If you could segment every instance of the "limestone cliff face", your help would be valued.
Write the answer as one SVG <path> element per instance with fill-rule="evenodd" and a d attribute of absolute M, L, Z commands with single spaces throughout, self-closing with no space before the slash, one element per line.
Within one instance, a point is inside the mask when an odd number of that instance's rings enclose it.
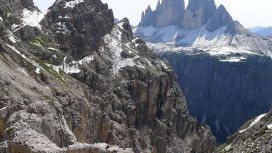
<path fill-rule="evenodd" d="M 142 13 L 141 21 L 141 25 L 145 26 L 156 25 L 157 20 L 155 12 L 154 13 L 149 5 L 148 7 L 145 11 L 145 12 Z"/>
<path fill-rule="evenodd" d="M 163 0 L 161 4 L 158 4 L 156 10 L 157 26 L 167 26 L 173 24 L 181 24 L 184 12 L 185 12 L 185 6 L 184 1 L 176 0 Z"/>
<path fill-rule="evenodd" d="M 216 10 L 216 6 L 214 0 L 189 0 L 188 6 L 185 13 L 182 23 L 182 27 L 186 28 L 187 29 L 191 29 L 200 27 L 206 24 L 211 17 L 215 12 Z"/>
<path fill-rule="evenodd" d="M 268 112 L 271 108 L 271 102 L 272 98 L 271 94 L 272 88 L 271 89 L 272 79 L 271 68 L 272 62 L 269 57 L 255 56 L 257 57 L 252 56 L 240 63 L 223 62 L 218 60 L 218 58 L 203 54 L 193 55 L 187 55 L 180 53 L 165 53 L 162 57 L 170 61 L 179 77 L 178 82 L 188 102 L 188 107 L 191 113 L 202 123 L 206 123 L 210 126 L 212 131 L 218 142 L 223 143 L 225 142 L 227 137 L 233 134 L 246 122 L 256 116 Z"/>
<path fill-rule="evenodd" d="M 213 152 L 215 147 L 215 139 L 212 135 L 208 126 L 198 124 L 195 118 L 190 116 L 185 99 L 177 83 L 177 78 L 173 70 L 168 62 L 159 60 L 149 49 L 141 38 L 133 38 L 133 36 L 129 21 L 125 18 L 115 25 L 112 11 L 108 9 L 107 5 L 98 0 L 73 1 L 69 0 L 59 0 L 54 3 L 40 23 L 31 24 L 27 22 L 26 17 L 33 18 L 38 10 L 26 9 L 30 11 L 29 16 L 18 15 L 9 8 L 0 8 L 0 65 L 0 152 L 65 152 L 69 153 L 80 152 L 89 153 L 112 152 L 153 152 L 157 153 L 174 152 Z M 12 20 L 18 17 L 18 21 Z"/>
<path fill-rule="evenodd" d="M 179 25 L 183 22 L 182 21 L 184 15 L 185 9 L 185 5 L 184 0 L 163 0 L 162 3 L 158 2 L 157 6 L 155 11 L 152 11 L 149 5 L 147 9 L 142 15 L 142 19 L 140 25 L 145 26 L 151 26 L 149 25 L 157 26 L 161 27 L 170 25 L 174 24 Z"/>
<path fill-rule="evenodd" d="M 219 29 L 219 28 L 227 25 L 230 26 L 230 24 L 234 24 L 233 20 L 229 13 L 227 12 L 226 8 L 222 5 L 220 5 L 216 11 L 211 17 L 209 22 L 206 28 L 207 28 L 207 30 L 211 32 L 217 30 L 215 29 Z"/>
<path fill-rule="evenodd" d="M 156 10 L 152 11 L 150 7 L 150 5 L 147 9 L 142 15 L 142 19 L 140 25 L 141 26 L 149 26 L 151 25 L 159 27 L 163 27 L 171 25 L 176 25 L 182 27 L 186 29 L 191 29 L 200 27 L 206 24 L 211 17 L 213 16 L 217 9 L 214 0 L 189 0 L 189 2 L 188 6 L 185 11 L 185 4 L 184 0 L 163 0 L 161 4 L 160 5 L 160 0 L 157 5 Z"/>

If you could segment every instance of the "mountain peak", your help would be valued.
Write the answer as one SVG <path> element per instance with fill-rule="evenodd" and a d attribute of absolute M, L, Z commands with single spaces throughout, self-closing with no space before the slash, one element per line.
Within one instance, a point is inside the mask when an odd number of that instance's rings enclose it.
<path fill-rule="evenodd" d="M 152 11 L 149 5 L 145 12 L 142 16 L 142 19 L 140 25 L 147 26 L 154 25 L 152 26 L 157 26 L 161 27 L 170 25 L 175 24 L 181 24 L 181 23 L 185 9 L 184 10 L 185 6 L 184 0 L 164 0 L 161 2 L 161 4 L 159 0 L 156 9 L 157 10 Z"/>
<path fill-rule="evenodd" d="M 210 18 L 207 26 L 207 30 L 211 32 L 216 30 L 221 27 L 226 26 L 232 23 L 234 23 L 233 19 L 232 18 L 226 9 L 223 5 L 220 5 L 216 11 Z"/>
<path fill-rule="evenodd" d="M 220 5 L 217 9 L 214 0 L 189 0 L 188 6 L 185 11 L 182 8 L 178 9 L 179 15 L 171 14 L 167 7 L 161 7 L 164 6 L 173 7 L 171 2 L 177 2 L 184 3 L 184 0 L 163 0 L 156 10 L 152 12 L 152 19 L 156 18 L 155 23 L 149 24 L 146 22 L 142 22 L 134 31 L 134 36 L 139 36 L 152 43 L 167 43 L 167 46 L 178 47 L 189 50 L 192 48 L 196 48 L 200 50 L 220 52 L 220 53 L 233 52 L 245 52 L 250 51 L 250 53 L 265 54 L 272 58 L 270 45 L 271 43 L 245 29 L 239 22 L 234 20 L 223 5 Z M 162 18 L 158 18 L 161 12 L 166 12 Z M 144 14 L 145 21 L 149 21 L 149 17 Z M 170 21 L 178 21 L 180 22 L 165 22 L 170 20 Z M 163 21 L 161 25 L 159 21 Z M 179 19 L 177 20 L 172 20 L 170 19 Z M 173 13 L 174 9 L 171 9 Z"/>
<path fill-rule="evenodd" d="M 197 28 L 202 26 L 206 24 L 209 19 L 213 14 L 216 10 L 216 6 L 214 0 L 189 0 L 188 6 L 187 6 L 186 10 L 182 23 L 182 27 L 186 28 L 187 29 Z"/>
<path fill-rule="evenodd" d="M 63 46 L 59 49 L 69 52 L 73 56 L 78 58 L 82 58 L 88 55 L 93 51 L 98 50 L 99 46 L 98 44 L 102 41 L 103 36 L 111 31 L 114 25 L 114 19 L 112 10 L 108 9 L 108 5 L 103 3 L 98 0 L 75 0 L 71 1 L 65 0 L 59 0 L 54 3 L 49 9 L 47 13 L 41 23 L 46 29 L 54 29 L 55 34 L 54 34 L 57 39 L 59 44 L 65 43 L 70 45 Z M 67 39 L 62 37 L 67 37 Z"/>
<path fill-rule="evenodd" d="M 214 0 L 189 0 L 188 6 L 187 7 L 185 11 L 185 4 L 184 0 L 163 0 L 161 3 L 159 0 L 157 5 L 156 10 L 152 11 L 149 5 L 145 12 L 145 13 L 142 14 L 142 19 L 140 25 L 143 26 L 150 26 L 152 25 L 158 27 L 163 27 L 171 25 L 176 25 L 184 28 L 187 29 L 197 28 L 202 26 L 206 24 L 211 17 L 216 11 L 216 6 Z"/>

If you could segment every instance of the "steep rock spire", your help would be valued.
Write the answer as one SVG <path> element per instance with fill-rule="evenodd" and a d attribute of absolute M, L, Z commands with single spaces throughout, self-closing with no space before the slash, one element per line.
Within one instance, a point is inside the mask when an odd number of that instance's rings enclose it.
<path fill-rule="evenodd" d="M 186 28 L 187 29 L 197 28 L 202 26 L 206 24 L 209 19 L 214 13 L 216 10 L 216 6 L 214 0 L 189 0 L 188 6 L 182 22 L 182 27 Z"/>
<path fill-rule="evenodd" d="M 211 32 L 223 26 L 226 26 L 230 24 L 231 23 L 233 23 L 233 20 L 229 13 L 227 12 L 226 8 L 222 5 L 220 5 L 216 11 L 210 19 L 210 20 L 206 28 L 207 28 L 207 30 Z"/>
<path fill-rule="evenodd" d="M 142 13 L 142 17 L 140 25 L 145 26 L 156 25 L 156 18 L 155 11 L 154 13 L 149 5 L 148 7 L 145 11 L 145 12 Z"/>
<path fill-rule="evenodd" d="M 142 19 L 140 25 L 145 26 L 149 26 L 151 25 L 161 27 L 175 24 L 176 25 L 180 25 L 185 11 L 185 5 L 184 0 L 164 0 L 161 2 L 161 4 L 159 0 L 155 11 L 152 11 L 149 5 L 145 12 L 145 13 L 142 14 Z"/>
<path fill-rule="evenodd" d="M 159 26 L 166 26 L 174 24 L 176 25 L 180 25 L 183 18 L 183 15 L 185 11 L 185 5 L 184 0 L 163 0 L 161 4 L 157 7 L 156 14 L 157 21 L 156 25 Z"/>

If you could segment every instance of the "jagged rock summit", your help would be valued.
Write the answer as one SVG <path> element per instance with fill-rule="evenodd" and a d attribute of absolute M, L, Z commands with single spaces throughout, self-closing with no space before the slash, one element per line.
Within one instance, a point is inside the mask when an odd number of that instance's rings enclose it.
<path fill-rule="evenodd" d="M 216 11 L 216 6 L 214 0 L 190 0 L 188 5 L 186 9 L 185 8 L 185 4 L 184 0 L 162 0 L 162 2 L 158 1 L 157 5 L 156 10 L 152 11 L 149 5 L 146 11 L 142 13 L 142 19 L 140 25 L 143 26 L 150 26 L 152 25 L 158 27 L 162 27 L 172 25 L 176 25 L 184 28 L 187 29 L 197 28 L 202 26 L 206 24 L 207 22 Z"/>
<path fill-rule="evenodd" d="M 124 19 L 115 24 L 112 11 L 99 0 L 57 0 L 49 9 L 47 13 L 43 14 L 33 5 L 33 1 L 19 0 L 14 1 L 6 0 L 1 0 L 0 13 L 0 144 L 0 152 L 6 153 L 11 152 L 32 153 L 36 152 L 99 153 L 109 153 L 118 152 L 123 153 L 134 152 L 138 153 L 193 152 L 212 153 L 215 147 L 215 139 L 207 125 L 201 125 L 189 114 L 185 98 L 177 83 L 177 78 L 170 64 L 166 61 L 159 60 L 153 52 L 148 48 L 143 40 L 137 37 L 133 38 L 132 30 L 128 20 Z"/>
<path fill-rule="evenodd" d="M 161 4 L 159 1 L 156 10 L 152 11 L 150 7 L 143 13 L 141 22 L 138 26 L 134 28 L 134 35 L 139 36 L 150 43 L 148 46 L 158 52 L 176 51 L 174 52 L 198 50 L 205 51 L 211 55 L 219 56 L 228 54 L 237 54 L 235 53 L 245 54 L 245 56 L 236 56 L 235 59 L 242 59 L 249 54 L 257 54 L 272 57 L 271 48 L 272 40 L 257 35 L 247 30 L 239 22 L 234 21 L 224 6 L 220 5 L 217 9 L 214 0 L 189 0 L 186 10 L 184 4 L 184 0 L 163 0 Z M 229 59 L 234 58 L 232 55 Z"/>
<path fill-rule="evenodd" d="M 163 0 L 161 4 L 159 0 L 155 11 L 152 11 L 150 6 L 149 5 L 146 11 L 142 13 L 142 19 L 140 25 L 147 26 L 153 25 L 156 26 L 167 26 L 173 24 L 177 24 L 177 25 L 182 23 L 183 15 L 185 11 L 184 8 L 185 6 L 184 1 L 180 0 L 169 0 L 167 1 Z"/>

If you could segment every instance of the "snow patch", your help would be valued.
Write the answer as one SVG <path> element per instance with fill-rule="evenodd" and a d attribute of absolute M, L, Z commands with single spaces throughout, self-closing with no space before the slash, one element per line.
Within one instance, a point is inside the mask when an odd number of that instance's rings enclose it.
<path fill-rule="evenodd" d="M 73 8 L 77 5 L 84 2 L 84 0 L 74 0 L 72 1 L 66 2 L 64 9 L 65 8 L 69 8 L 67 7 L 72 8 Z"/>
<path fill-rule="evenodd" d="M 263 115 L 260 115 L 254 120 L 252 122 L 249 126 L 249 127 L 243 130 L 239 131 L 239 133 L 243 133 L 244 132 L 253 126 L 261 120 L 266 114 L 261 114 Z"/>
<path fill-rule="evenodd" d="M 6 45 L 18 54 L 22 57 L 27 60 L 27 57 L 18 50 L 14 47 L 16 46 L 12 46 L 8 44 L 6 44 Z"/>
<path fill-rule="evenodd" d="M 219 60 L 222 62 L 242 62 L 240 61 L 247 59 L 244 57 L 230 57 L 229 59 Z"/>
<path fill-rule="evenodd" d="M 124 22 L 119 22 L 121 23 L 117 23 L 117 26 L 122 29 L 123 29 L 123 26 Z"/>
<path fill-rule="evenodd" d="M 80 71 L 79 66 L 77 62 L 73 61 L 68 64 L 66 62 L 66 57 L 65 57 L 62 65 L 58 66 L 53 66 L 53 69 L 57 72 L 59 73 L 59 69 L 62 69 L 65 73 L 69 74 L 80 73 L 81 69 Z"/>
<path fill-rule="evenodd" d="M 81 65 L 85 63 L 88 64 L 92 61 L 94 60 L 94 56 L 90 55 L 92 56 L 89 56 L 85 57 L 77 62 Z"/>
<path fill-rule="evenodd" d="M 0 109 L 0 111 L 7 109 L 7 107 L 4 107 Z"/>
<path fill-rule="evenodd" d="M 50 47 L 47 49 L 52 50 L 58 51 L 58 49 Z"/>
<path fill-rule="evenodd" d="M 21 29 L 22 25 L 13 24 L 11 27 L 12 31 L 15 32 Z"/>
<path fill-rule="evenodd" d="M 25 69 L 23 68 L 17 68 L 17 70 L 18 70 L 24 74 L 28 76 L 29 76 Z"/>
<path fill-rule="evenodd" d="M 67 64 L 66 61 L 67 57 L 64 58 L 63 63 L 62 65 L 57 66 L 53 66 L 53 69 L 57 72 L 59 73 L 59 69 L 62 69 L 65 73 L 70 74 L 80 73 L 81 71 L 79 67 L 79 65 L 85 64 L 89 64 L 90 62 L 94 60 L 94 56 L 92 55 L 85 57 L 82 59 L 78 61 L 73 61 Z M 55 57 L 57 56 L 55 55 L 54 55 Z"/>
<path fill-rule="evenodd" d="M 43 13 L 37 10 L 31 11 L 25 8 L 24 10 L 23 8 L 23 15 L 22 13 L 23 19 L 22 17 L 23 23 L 23 25 L 28 25 L 33 27 L 37 27 L 37 28 L 41 29 L 41 25 L 39 23 L 43 18 L 45 14 L 46 13 Z"/>
<path fill-rule="evenodd" d="M 272 124 L 268 124 L 270 125 L 267 125 L 267 127 L 269 130 L 272 129 Z"/>
<path fill-rule="evenodd" d="M 8 36 L 9 40 L 13 43 L 16 43 L 17 41 L 13 35 L 13 34 L 10 33 Z"/>
<path fill-rule="evenodd" d="M 118 28 L 113 28 L 112 33 L 117 39 L 118 40 L 120 40 L 121 42 L 122 38 L 122 32 L 117 29 Z"/>
<path fill-rule="evenodd" d="M 165 63 L 165 62 L 160 60 L 159 63 L 159 65 L 158 66 L 168 71 L 170 71 L 170 69 Z"/>
<path fill-rule="evenodd" d="M 3 22 L 3 18 L 1 17 L 0 16 L 0 21 Z"/>
<path fill-rule="evenodd" d="M 120 41 L 118 40 L 121 40 L 121 32 L 117 30 L 114 28 L 112 32 L 113 36 L 114 35 L 118 37 L 116 38 L 109 34 L 104 37 L 104 40 L 106 44 L 106 47 L 109 48 L 109 51 L 111 55 L 111 60 L 113 64 L 112 66 L 112 70 L 114 74 L 114 75 L 118 75 L 119 71 L 123 68 L 129 66 L 131 66 L 132 67 L 136 65 L 133 60 L 132 58 L 123 58 L 122 59 L 121 54 L 123 50 L 121 46 L 122 45 Z"/>
<path fill-rule="evenodd" d="M 15 48 L 15 47 L 8 44 L 6 44 L 6 45 L 18 54 L 27 61 L 29 62 L 36 67 L 35 73 L 36 72 L 38 75 L 40 73 L 41 67 L 38 63 L 27 57 L 25 56 L 27 55 L 25 55 Z"/>
<path fill-rule="evenodd" d="M 207 52 L 212 56 L 224 55 L 228 55 L 233 53 L 252 54 L 258 55 L 263 53 L 268 56 L 272 57 L 272 53 L 267 46 L 267 42 L 260 37 L 247 37 L 244 33 L 233 36 L 229 33 L 225 33 L 227 26 L 222 27 L 212 32 L 208 31 L 206 27 L 207 25 L 202 26 L 202 27 L 194 29 L 186 29 L 178 27 L 179 26 L 156 27 L 151 26 L 147 27 L 139 26 L 133 29 L 135 36 L 140 36 L 146 40 L 149 47 L 154 48 L 156 52 L 162 53 L 167 52 L 177 52 L 198 50 L 202 50 Z M 237 62 L 237 60 L 230 60 L 227 62 Z"/>
<path fill-rule="evenodd" d="M 230 150 L 232 145 L 229 145 L 225 147 L 224 150 L 225 151 L 229 151 Z"/>

